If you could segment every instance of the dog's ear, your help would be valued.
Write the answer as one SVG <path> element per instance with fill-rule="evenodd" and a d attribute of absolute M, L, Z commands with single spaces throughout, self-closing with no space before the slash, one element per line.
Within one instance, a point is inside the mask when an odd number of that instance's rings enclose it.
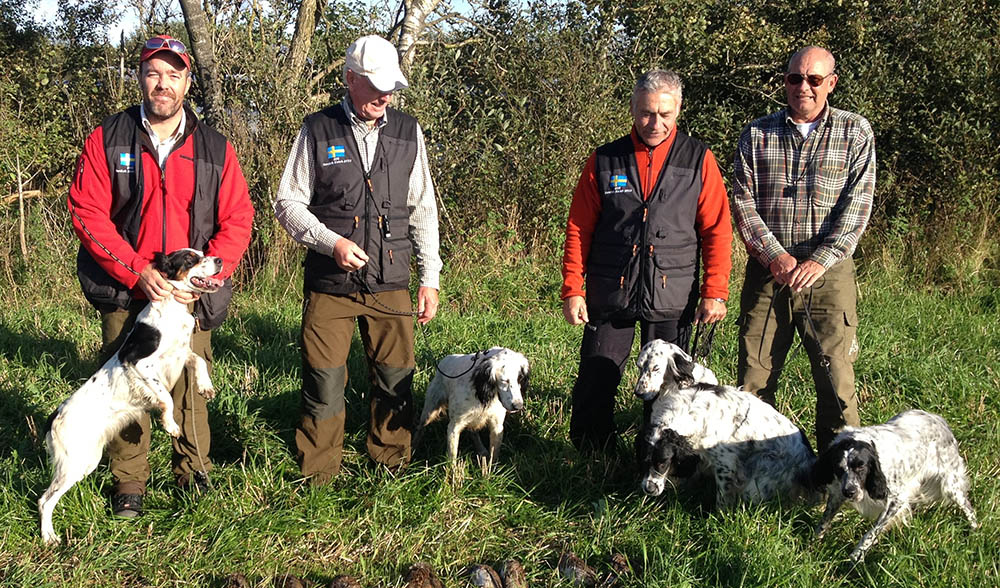
<path fill-rule="evenodd" d="M 678 353 L 673 355 L 671 363 L 671 369 L 680 388 L 690 388 L 695 382 L 694 371 L 696 364 L 682 353 Z"/>
<path fill-rule="evenodd" d="M 878 500 L 885 500 L 888 496 L 888 488 L 886 479 L 880 465 L 877 451 L 874 446 L 871 446 L 871 452 L 869 456 L 868 473 L 865 482 L 866 491 L 871 498 Z"/>
<path fill-rule="evenodd" d="M 169 261 L 167 256 L 162 252 L 155 252 L 154 255 L 153 264 L 155 268 L 164 273 L 169 273 Z"/>
<path fill-rule="evenodd" d="M 836 463 L 840 461 L 844 452 L 846 444 L 850 441 L 845 439 L 824 449 L 812 467 L 810 478 L 813 488 L 818 489 L 822 489 L 834 480 Z"/>
<path fill-rule="evenodd" d="M 517 379 L 521 394 L 523 395 L 527 393 L 529 385 L 530 375 L 530 368 L 529 364 L 525 363 L 521 367 L 519 371 Z"/>
<path fill-rule="evenodd" d="M 472 376 L 472 382 L 476 397 L 480 402 L 484 406 L 488 405 L 496 395 L 495 383 L 493 377 L 493 368 L 492 361 L 488 360 L 483 360 L 473 369 Z"/>

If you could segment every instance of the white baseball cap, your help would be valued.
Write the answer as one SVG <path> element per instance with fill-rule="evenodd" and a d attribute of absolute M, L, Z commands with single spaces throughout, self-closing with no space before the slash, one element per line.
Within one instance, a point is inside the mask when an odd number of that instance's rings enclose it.
<path fill-rule="evenodd" d="M 375 88 L 382 92 L 391 92 L 402 89 L 407 88 L 408 84 L 399 67 L 398 54 L 395 47 L 388 41 L 378 35 L 369 35 L 358 39 L 348 47 L 345 62 L 345 68 L 367 78 Z"/>

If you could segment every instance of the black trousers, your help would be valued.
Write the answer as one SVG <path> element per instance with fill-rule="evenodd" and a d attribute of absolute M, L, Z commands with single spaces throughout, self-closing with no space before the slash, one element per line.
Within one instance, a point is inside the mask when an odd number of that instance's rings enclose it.
<path fill-rule="evenodd" d="M 614 420 L 615 396 L 632 348 L 636 323 L 639 322 L 642 345 L 654 339 L 661 339 L 676 344 L 686 350 L 691 332 L 691 320 L 684 318 L 658 322 L 651 322 L 640 319 L 593 321 L 585 325 L 580 354 L 580 363 L 577 380 L 573 390 L 570 426 L 570 439 L 574 446 L 581 451 L 610 451 L 614 449 L 616 432 Z M 644 406 L 644 423 L 648 420 L 652 402 Z"/>

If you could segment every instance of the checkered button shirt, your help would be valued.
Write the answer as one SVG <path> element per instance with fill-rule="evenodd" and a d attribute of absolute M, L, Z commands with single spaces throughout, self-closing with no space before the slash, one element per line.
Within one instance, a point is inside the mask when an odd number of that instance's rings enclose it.
<path fill-rule="evenodd" d="M 859 115 L 827 106 L 816 129 L 804 139 L 785 110 L 755 120 L 742 132 L 735 157 L 732 208 L 738 231 L 750 254 L 766 267 L 780 255 L 787 252 L 800 261 L 812 260 L 827 268 L 852 254 L 868 222 L 872 210 L 876 164 L 873 132 L 867 120 Z"/>

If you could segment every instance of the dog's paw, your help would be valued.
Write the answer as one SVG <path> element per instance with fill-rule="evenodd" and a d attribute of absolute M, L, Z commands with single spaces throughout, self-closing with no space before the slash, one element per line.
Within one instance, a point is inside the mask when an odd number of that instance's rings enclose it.
<path fill-rule="evenodd" d="M 216 391 L 213 386 L 207 386 L 205 387 L 199 387 L 198 390 L 199 394 L 207 400 L 213 400 L 216 395 Z"/>
<path fill-rule="evenodd" d="M 172 419 L 168 421 L 169 420 L 164 419 L 162 424 L 167 433 L 172 437 L 177 438 L 181 437 L 181 430 L 178 424 L 174 421 Z"/>
<path fill-rule="evenodd" d="M 60 537 L 52 531 L 42 531 L 42 539 L 45 544 L 51 546 L 57 545 L 61 543 Z"/>

